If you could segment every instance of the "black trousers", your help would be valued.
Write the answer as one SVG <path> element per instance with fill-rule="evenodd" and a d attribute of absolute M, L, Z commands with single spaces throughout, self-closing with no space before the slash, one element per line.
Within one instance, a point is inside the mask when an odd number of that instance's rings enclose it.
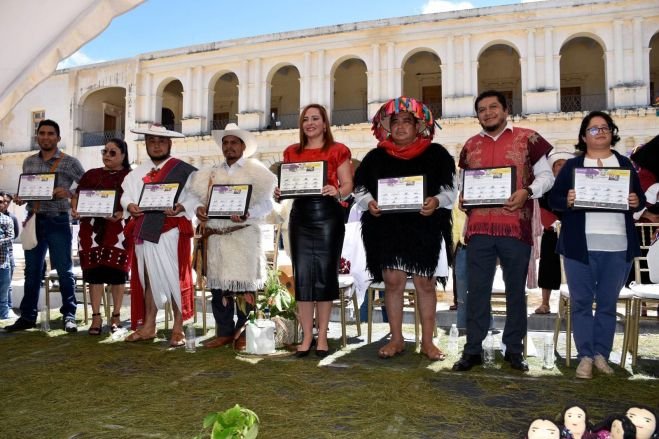
<path fill-rule="evenodd" d="M 211 302 L 213 315 L 216 323 L 216 336 L 220 337 L 233 336 L 238 329 L 245 325 L 249 314 L 253 309 L 252 305 L 246 303 L 246 312 L 243 312 L 240 308 L 235 306 L 235 293 L 230 291 L 213 289 Z M 234 311 L 237 316 L 237 320 L 234 324 Z"/>
<path fill-rule="evenodd" d="M 464 348 L 464 354 L 480 354 L 482 350 L 482 343 L 488 332 L 490 325 L 492 287 L 496 269 L 497 258 L 500 262 L 506 289 L 506 320 L 502 340 L 509 353 L 523 353 L 523 342 L 527 329 L 527 312 L 525 298 L 525 289 L 531 246 L 515 238 L 484 235 L 475 235 L 470 238 L 467 248 L 467 262 L 469 293 L 467 304 L 467 342 Z"/>

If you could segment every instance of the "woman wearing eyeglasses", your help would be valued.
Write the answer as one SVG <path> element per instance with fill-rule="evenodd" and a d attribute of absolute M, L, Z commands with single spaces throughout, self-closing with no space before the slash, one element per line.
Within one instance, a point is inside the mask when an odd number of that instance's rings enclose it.
<path fill-rule="evenodd" d="M 614 145 L 619 141 L 618 128 L 608 114 L 594 110 L 582 120 L 576 147 L 582 154 L 567 161 L 557 176 L 550 195 L 550 204 L 553 209 L 562 212 L 562 224 L 557 250 L 564 258 L 564 265 L 570 296 L 574 338 L 580 361 L 576 371 L 576 378 L 591 379 L 593 366 L 602 374 L 612 374 L 613 370 L 608 364 L 616 327 L 616 305 L 619 293 L 624 285 L 634 257 L 640 255 L 639 245 L 634 227 L 633 212 L 641 209 L 645 204 L 645 199 L 638 176 L 630 160 L 613 149 Z M 572 183 L 577 168 L 621 168 L 629 171 L 631 179 L 630 190 L 622 195 L 629 205 L 628 210 L 574 208 L 576 198 L 587 189 Z M 609 186 L 594 187 L 603 192 L 597 197 L 597 201 L 607 201 L 610 190 L 618 190 Z M 597 308 L 593 315 L 593 302 Z"/>
<path fill-rule="evenodd" d="M 103 322 L 100 310 L 100 305 L 104 284 L 111 285 L 114 309 L 110 323 L 110 332 L 116 332 L 121 326 L 120 312 L 130 264 L 123 231 L 124 226 L 123 211 L 119 202 L 122 192 L 121 185 L 130 168 L 126 141 L 117 138 L 109 140 L 101 152 L 104 166 L 87 171 L 82 177 L 71 201 L 73 219 L 80 219 L 79 244 L 79 255 L 84 279 L 89 285 L 92 310 L 92 321 L 88 331 L 89 335 L 101 335 Z M 77 209 L 79 203 L 80 193 L 84 190 L 115 190 L 114 215 L 107 217 L 97 217 L 81 216 Z"/>

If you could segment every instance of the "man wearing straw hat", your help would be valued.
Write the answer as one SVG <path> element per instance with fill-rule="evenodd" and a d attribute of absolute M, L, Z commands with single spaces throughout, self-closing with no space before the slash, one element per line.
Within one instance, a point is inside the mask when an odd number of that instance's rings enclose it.
<path fill-rule="evenodd" d="M 236 339 L 235 348 L 240 349 L 244 339 L 239 337 L 254 300 L 254 292 L 262 288 L 265 278 L 265 257 L 261 243 L 260 224 L 273 208 L 272 196 L 277 183 L 276 177 L 258 160 L 249 158 L 257 149 L 256 140 L 253 134 L 231 123 L 224 130 L 214 132 L 214 138 L 221 148 L 225 160 L 221 164 L 199 170 L 191 178 L 189 191 L 200 200 L 195 210 L 198 218 L 203 223 L 202 234 L 206 251 L 204 260 L 208 285 L 212 293 L 212 308 L 216 326 L 216 337 L 205 345 L 210 348 L 220 347 L 231 343 Z M 226 185 L 230 184 L 251 185 L 251 193 L 246 214 L 242 215 L 233 214 L 228 218 L 209 218 L 207 206 L 212 185 Z M 234 302 L 237 294 L 244 294 L 245 307 L 236 309 L 237 321 L 234 325 Z"/>
<path fill-rule="evenodd" d="M 133 244 L 133 258 L 131 272 L 131 326 L 135 331 L 125 339 L 129 342 L 155 339 L 156 333 L 156 317 L 158 309 L 163 309 L 167 301 L 171 304 L 174 315 L 174 321 L 170 343 L 171 347 L 184 346 L 183 320 L 192 317 L 194 295 L 191 270 L 191 239 L 194 233 L 191 221 L 194 211 L 194 197 L 190 197 L 184 189 L 189 176 L 196 168 L 170 155 L 173 138 L 185 137 L 180 133 L 168 130 L 163 126 L 154 124 L 147 128 L 133 129 L 133 133 L 144 135 L 147 153 L 150 158 L 127 175 L 122 185 L 124 192 L 121 199 L 122 206 L 132 217 L 124 232 L 128 241 Z M 139 203 L 144 186 L 149 183 L 178 183 L 174 206 L 163 211 L 145 211 L 140 208 Z"/>

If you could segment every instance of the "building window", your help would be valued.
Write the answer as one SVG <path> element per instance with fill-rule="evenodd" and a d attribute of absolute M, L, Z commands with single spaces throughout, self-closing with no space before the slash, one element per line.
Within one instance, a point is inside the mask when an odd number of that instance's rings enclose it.
<path fill-rule="evenodd" d="M 36 111 L 32 112 L 32 132 L 30 145 L 32 149 L 38 149 L 37 136 L 38 126 L 41 121 L 45 119 L 45 110 Z"/>

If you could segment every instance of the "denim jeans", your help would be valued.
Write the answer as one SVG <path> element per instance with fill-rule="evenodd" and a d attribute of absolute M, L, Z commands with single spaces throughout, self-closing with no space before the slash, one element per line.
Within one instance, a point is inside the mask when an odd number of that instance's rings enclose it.
<path fill-rule="evenodd" d="M 75 318 L 76 308 L 76 301 L 74 292 L 75 286 L 75 281 L 72 269 L 72 258 L 71 254 L 72 238 L 69 218 L 68 214 L 61 214 L 57 216 L 48 216 L 37 214 L 36 223 L 36 230 L 38 243 L 35 248 L 25 251 L 25 273 L 24 296 L 20 304 L 21 317 L 32 322 L 36 321 L 38 301 L 45 261 L 46 251 L 50 254 L 51 265 L 55 268 L 58 274 L 62 299 L 62 306 L 60 310 L 64 318 Z"/>
<path fill-rule="evenodd" d="M 597 354 L 601 354 L 604 358 L 608 359 L 612 348 L 615 332 L 617 299 L 633 263 L 626 261 L 626 251 L 616 252 L 588 251 L 588 265 L 574 259 L 564 258 L 564 267 L 570 294 L 571 314 L 575 343 L 578 353 L 578 357 L 592 357 Z M 593 315 L 593 302 L 597 304 Z"/>
<path fill-rule="evenodd" d="M 467 314 L 468 279 L 467 266 L 467 251 L 465 246 L 459 246 L 456 251 L 454 262 L 455 281 L 454 290 L 456 291 L 458 308 L 457 309 L 457 327 L 461 329 L 466 328 Z"/>
<path fill-rule="evenodd" d="M 0 268 L 0 319 L 5 319 L 8 317 L 9 305 L 9 288 L 11 284 L 11 267 L 5 268 Z"/>

